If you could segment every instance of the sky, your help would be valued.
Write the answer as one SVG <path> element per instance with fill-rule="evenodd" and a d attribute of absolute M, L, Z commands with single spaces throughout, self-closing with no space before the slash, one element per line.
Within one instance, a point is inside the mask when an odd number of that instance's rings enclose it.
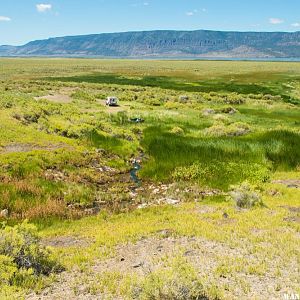
<path fill-rule="evenodd" d="M 20 45 L 33 40 L 61 36 L 100 33 L 165 29 L 180 30 L 196 30 L 201 29 L 239 31 L 300 31 L 300 0 L 163 0 L 44 0 L 40 1 L 28 0 L 0 0 L 0 45 Z"/>

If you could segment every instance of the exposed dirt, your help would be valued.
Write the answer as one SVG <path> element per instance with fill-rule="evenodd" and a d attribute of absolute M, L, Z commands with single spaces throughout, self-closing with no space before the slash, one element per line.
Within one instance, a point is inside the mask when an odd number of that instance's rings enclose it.
<path fill-rule="evenodd" d="M 128 111 L 130 107 L 122 105 L 114 106 L 108 106 L 106 105 L 106 101 L 104 100 L 99 100 L 98 103 L 102 105 L 106 108 L 106 112 L 111 114 L 115 114 L 119 112 Z"/>
<path fill-rule="evenodd" d="M 284 221 L 291 222 L 295 222 L 299 224 L 300 224 L 300 207 L 285 206 L 281 206 L 281 207 L 286 209 L 290 212 L 289 216 L 284 218 Z"/>
<path fill-rule="evenodd" d="M 284 220 L 288 222 L 294 222 L 300 224 L 300 216 L 295 215 L 291 215 L 291 216 L 285 218 Z"/>
<path fill-rule="evenodd" d="M 0 153 L 9 153 L 28 152 L 38 150 L 52 151 L 63 148 L 70 148 L 70 146 L 65 144 L 57 144 L 41 145 L 26 143 L 12 143 L 0 148 Z"/>
<path fill-rule="evenodd" d="M 55 93 L 54 93 L 45 96 L 35 97 L 35 100 L 40 100 L 45 99 L 52 102 L 57 103 L 71 103 L 73 101 L 69 94 Z"/>
<path fill-rule="evenodd" d="M 281 184 L 287 186 L 289 188 L 300 188 L 300 180 L 296 179 L 285 179 L 283 180 L 276 180 L 272 181 L 272 183 L 277 184 Z"/>
<path fill-rule="evenodd" d="M 295 213 L 300 213 L 300 207 L 285 206 L 282 206 L 280 207 L 285 208 L 289 210 L 290 212 Z"/>
<path fill-rule="evenodd" d="M 258 274 L 251 274 L 242 271 L 238 273 L 238 277 L 228 275 L 224 274 L 216 275 L 215 271 L 219 266 L 220 258 L 226 258 L 234 261 L 237 259 L 246 259 L 250 264 L 255 265 L 259 263 L 259 257 L 254 253 L 248 252 L 247 247 L 235 248 L 229 247 L 228 245 L 218 242 L 206 240 L 202 238 L 192 238 L 184 237 L 179 239 L 168 235 L 173 233 L 171 231 L 165 238 L 154 238 L 143 239 L 134 244 L 125 244 L 117 246 L 115 256 L 102 261 L 97 261 L 86 274 L 74 269 L 72 272 L 65 272 L 60 275 L 58 281 L 48 288 L 43 291 L 41 295 L 31 294 L 26 299 L 108 299 L 106 295 L 100 293 L 92 294 L 90 288 L 93 284 L 97 284 L 97 277 L 104 272 L 119 272 L 123 274 L 131 275 L 135 274 L 142 277 L 157 269 L 162 267 L 162 258 L 166 256 L 173 257 L 179 253 L 183 254 L 196 269 L 201 277 L 205 278 L 205 285 L 217 280 L 219 286 L 227 286 L 226 299 L 281 299 L 284 293 L 295 291 L 297 287 L 297 283 L 287 274 L 293 274 L 297 268 L 297 260 L 291 259 L 289 265 L 282 271 L 280 276 L 275 276 L 277 260 L 264 258 L 269 267 L 268 271 L 264 275 Z M 244 289 L 244 285 L 240 282 L 247 282 L 247 289 Z M 113 299 L 123 299 L 114 297 Z"/>

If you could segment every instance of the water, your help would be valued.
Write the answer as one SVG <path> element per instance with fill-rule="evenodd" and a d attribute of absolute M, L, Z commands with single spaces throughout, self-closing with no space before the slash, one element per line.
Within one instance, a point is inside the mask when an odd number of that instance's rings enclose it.
<path fill-rule="evenodd" d="M 133 169 L 131 169 L 130 174 L 130 176 L 134 183 L 138 185 L 139 187 L 141 184 L 141 180 L 138 178 L 137 173 L 141 168 L 141 166 L 136 160 L 133 164 Z"/>
<path fill-rule="evenodd" d="M 300 62 L 300 57 L 298 58 L 259 58 L 253 57 L 255 58 L 235 57 L 185 57 L 181 56 L 175 57 L 162 57 L 159 56 L 155 57 L 137 57 L 132 59 L 151 60 L 177 60 L 182 61 L 184 60 L 189 61 L 187 60 L 194 61 L 249 61 L 268 62 Z M 131 58 L 126 58 L 129 59 Z"/>
<path fill-rule="evenodd" d="M 101 59 L 105 60 L 108 59 L 113 59 L 136 60 L 168 60 L 173 61 L 171 60 L 178 61 L 248 61 L 269 62 L 300 62 L 300 57 L 286 58 L 263 58 L 255 57 L 251 58 L 239 57 L 210 57 L 180 56 L 143 56 L 139 57 L 139 56 L 130 57 L 116 56 L 102 56 L 88 55 L 84 56 L 80 55 L 71 55 L 67 56 L 63 55 L 55 55 L 51 56 L 36 56 L 39 57 L 45 57 L 45 58 L 49 57 L 54 58 L 52 57 L 65 58 L 70 58 Z M 30 55 L 25 57 L 31 57 Z"/>
<path fill-rule="evenodd" d="M 111 58 L 114 59 L 118 59 L 137 60 L 135 59 L 142 60 L 161 60 L 188 61 L 248 61 L 269 62 L 300 62 L 300 57 L 296 58 L 262 58 L 256 57 L 252 58 L 238 57 L 235 58 L 231 57 L 196 57 L 188 56 L 190 57 L 178 56 L 179 57 L 173 56 L 156 56 L 150 57 L 152 56 L 146 57 L 148 56 L 140 57 L 104 57 L 106 58 L 94 56 L 90 58 L 107 59 Z"/>

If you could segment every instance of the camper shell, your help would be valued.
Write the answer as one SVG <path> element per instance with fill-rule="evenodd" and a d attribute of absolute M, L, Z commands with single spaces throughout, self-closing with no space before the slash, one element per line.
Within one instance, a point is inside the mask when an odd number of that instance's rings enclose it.
<path fill-rule="evenodd" d="M 118 101 L 119 101 L 117 97 L 107 97 L 106 101 L 106 105 L 109 106 L 118 106 Z"/>

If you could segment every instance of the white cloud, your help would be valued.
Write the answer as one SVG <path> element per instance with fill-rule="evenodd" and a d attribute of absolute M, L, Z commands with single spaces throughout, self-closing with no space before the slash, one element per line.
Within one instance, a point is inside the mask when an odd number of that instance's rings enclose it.
<path fill-rule="evenodd" d="M 300 27 L 300 23 L 298 22 L 291 24 L 292 27 Z"/>
<path fill-rule="evenodd" d="M 198 13 L 198 11 L 199 10 L 195 9 L 192 11 L 186 12 L 187 17 L 188 16 L 192 16 Z"/>
<path fill-rule="evenodd" d="M 11 18 L 6 16 L 0 16 L 0 22 L 6 22 L 11 21 Z"/>
<path fill-rule="evenodd" d="M 42 4 L 37 4 L 36 7 L 38 12 L 44 12 L 48 11 L 52 9 L 52 5 L 50 4 L 44 4 L 40 3 Z"/>
<path fill-rule="evenodd" d="M 284 23 L 284 20 L 283 19 L 275 18 L 270 18 L 269 21 L 269 23 L 275 25 Z"/>
<path fill-rule="evenodd" d="M 191 12 L 187 12 L 186 15 L 189 16 L 193 16 L 194 14 L 194 12 L 190 11 Z"/>
<path fill-rule="evenodd" d="M 148 2 L 136 2 L 138 3 L 133 3 L 129 5 L 132 7 L 137 7 L 146 6 L 144 7 L 150 6 L 150 3 Z"/>
<path fill-rule="evenodd" d="M 186 13 L 187 16 L 193 16 L 199 13 L 200 12 L 201 13 L 202 12 L 206 12 L 208 11 L 204 8 L 203 7 L 200 11 L 197 9 L 192 10 L 187 12 Z"/>

